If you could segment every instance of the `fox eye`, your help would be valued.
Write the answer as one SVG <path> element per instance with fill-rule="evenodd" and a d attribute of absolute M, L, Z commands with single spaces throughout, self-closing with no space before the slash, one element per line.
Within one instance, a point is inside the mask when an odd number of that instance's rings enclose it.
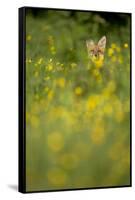
<path fill-rule="evenodd" d="M 94 54 L 94 50 L 91 50 L 90 53 L 93 54 Z"/>

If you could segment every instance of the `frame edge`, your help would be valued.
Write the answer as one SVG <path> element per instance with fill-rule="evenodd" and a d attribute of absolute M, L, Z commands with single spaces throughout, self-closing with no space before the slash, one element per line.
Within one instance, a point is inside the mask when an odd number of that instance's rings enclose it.
<path fill-rule="evenodd" d="M 25 145 L 25 79 L 24 81 L 25 77 L 25 9 L 24 7 L 18 9 L 19 13 L 19 31 L 18 29 L 19 33 L 19 68 L 18 72 L 19 72 L 18 76 L 19 80 L 18 79 L 19 85 L 18 89 L 19 99 L 19 109 L 18 107 L 19 113 L 19 152 L 18 165 L 19 170 L 18 179 L 18 191 L 22 193 L 26 193 L 26 157 L 25 152 L 26 154 Z"/>

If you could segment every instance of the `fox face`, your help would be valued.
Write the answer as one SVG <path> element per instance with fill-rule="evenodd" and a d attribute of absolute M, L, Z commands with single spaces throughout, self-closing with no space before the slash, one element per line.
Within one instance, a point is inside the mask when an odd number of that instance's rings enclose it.
<path fill-rule="evenodd" d="M 106 38 L 104 35 L 98 42 L 96 45 L 93 40 L 90 40 L 86 41 L 86 44 L 89 58 L 93 61 L 103 60 L 104 58 L 104 53 L 106 45 Z"/>

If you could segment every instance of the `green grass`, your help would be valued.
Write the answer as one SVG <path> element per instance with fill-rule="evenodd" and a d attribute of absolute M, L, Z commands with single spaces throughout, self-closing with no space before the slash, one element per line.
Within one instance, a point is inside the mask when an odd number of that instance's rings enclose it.
<path fill-rule="evenodd" d="M 128 15 L 119 15 L 119 20 L 107 18 L 97 13 L 85 13 L 79 12 L 74 15 L 70 12 L 50 11 L 48 13 L 45 11 L 34 17 L 29 11 L 26 18 L 26 119 L 26 181 L 27 191 L 40 190 L 67 189 L 93 187 L 118 186 L 130 184 L 130 23 L 130 19 Z M 92 39 L 97 42 L 105 34 L 107 38 L 107 43 L 104 63 L 100 68 L 90 61 L 87 54 L 86 43 L 86 39 Z"/>

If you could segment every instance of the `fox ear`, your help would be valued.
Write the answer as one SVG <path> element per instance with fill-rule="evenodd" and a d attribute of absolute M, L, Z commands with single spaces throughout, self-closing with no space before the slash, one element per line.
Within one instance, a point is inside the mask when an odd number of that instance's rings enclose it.
<path fill-rule="evenodd" d="M 98 46 L 104 50 L 106 46 L 106 36 L 104 36 L 99 40 L 98 45 Z"/>
<path fill-rule="evenodd" d="M 87 49 L 90 50 L 94 48 L 95 44 L 93 40 L 87 40 L 86 43 Z"/>

